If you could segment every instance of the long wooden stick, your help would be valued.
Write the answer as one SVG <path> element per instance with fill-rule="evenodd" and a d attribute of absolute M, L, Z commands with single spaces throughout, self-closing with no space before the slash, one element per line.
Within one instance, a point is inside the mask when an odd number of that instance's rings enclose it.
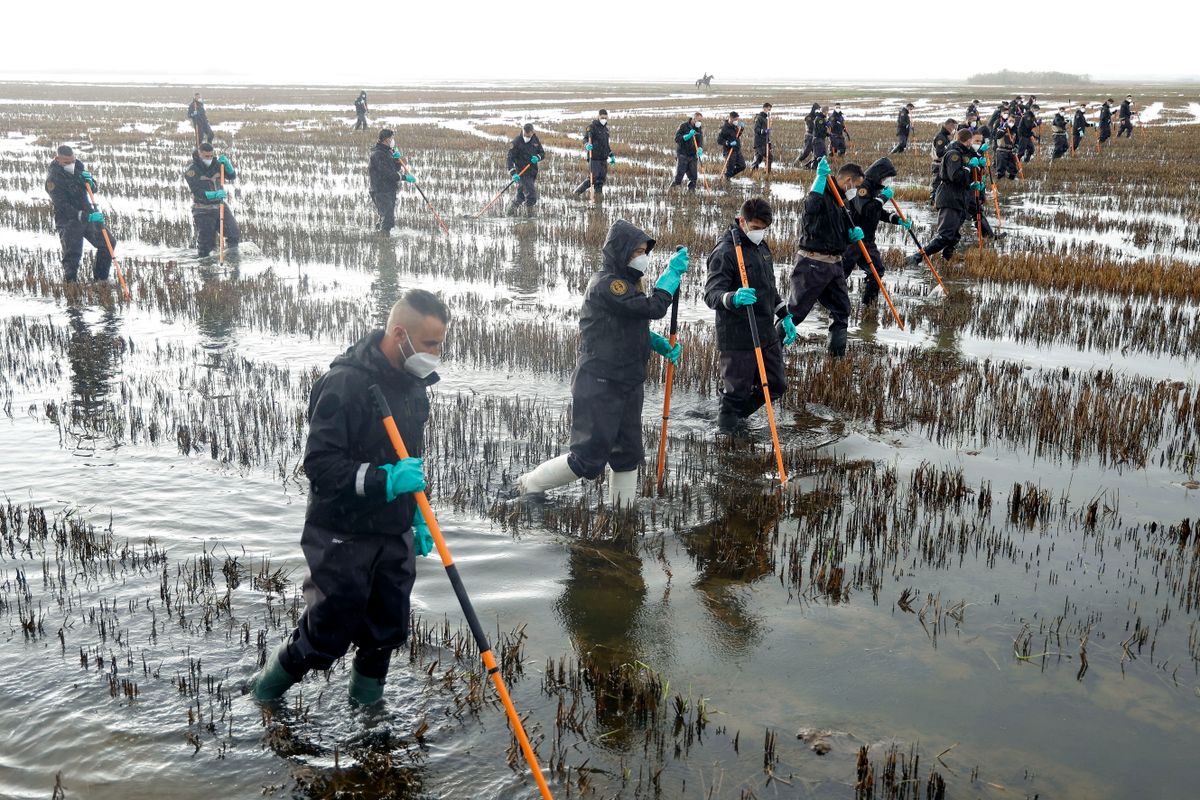
<path fill-rule="evenodd" d="M 784 464 L 781 447 L 777 431 L 774 409 L 772 404 L 767 374 L 753 305 L 746 307 L 766 409 L 771 434 L 773 443 L 781 486 L 786 484 L 788 480 Z M 749 288 L 748 278 L 746 270 L 741 245 L 735 241 L 735 250 L 742 288 Z"/>

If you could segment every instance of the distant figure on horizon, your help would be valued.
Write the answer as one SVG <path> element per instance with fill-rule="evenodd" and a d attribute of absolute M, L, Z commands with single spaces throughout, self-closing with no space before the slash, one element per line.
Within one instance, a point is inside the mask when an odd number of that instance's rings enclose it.
<path fill-rule="evenodd" d="M 354 130 L 367 130 L 368 125 L 367 118 L 368 107 L 367 100 L 367 94 L 364 89 L 359 95 L 354 102 L 354 107 L 356 115 L 356 121 L 354 126 Z"/>
<path fill-rule="evenodd" d="M 214 135 L 206 114 L 205 106 L 200 93 L 196 92 L 188 108 L 188 116 L 192 123 L 196 134 L 196 144 L 211 143 Z"/>
<path fill-rule="evenodd" d="M 896 154 L 903 153 L 907 146 L 908 140 L 912 130 L 912 126 L 910 116 L 911 111 L 915 108 L 914 104 L 910 102 L 903 106 L 898 113 L 896 124 L 896 136 L 897 142 L 891 153 Z"/>
<path fill-rule="evenodd" d="M 698 89 L 702 87 L 705 88 L 711 88 L 711 84 L 714 77 L 715 76 L 705 73 L 703 77 L 695 81 L 695 87 Z"/>

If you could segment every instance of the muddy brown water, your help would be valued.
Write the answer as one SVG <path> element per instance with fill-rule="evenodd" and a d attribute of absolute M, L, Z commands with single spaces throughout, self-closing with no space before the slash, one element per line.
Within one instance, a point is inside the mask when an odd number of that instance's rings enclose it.
<path fill-rule="evenodd" d="M 458 316 L 490 303 L 497 367 L 476 358 L 449 359 L 436 392 L 431 451 L 434 504 L 476 608 L 496 642 L 519 642 L 520 664 L 507 677 L 557 797 L 854 797 L 859 747 L 881 765 L 890 746 L 919 755 L 918 790 L 936 769 L 954 797 L 1192 797 L 1195 785 L 1194 739 L 1200 731 L 1200 502 L 1194 453 L 1174 453 L 1167 435 L 1150 438 L 1145 467 L 1029 449 L 977 430 L 934 438 L 921 426 L 837 414 L 793 388 L 779 421 L 796 474 L 780 500 L 762 419 L 754 422 L 751 444 L 729 449 L 712 441 L 715 398 L 710 382 L 674 393 L 669 497 L 641 500 L 640 521 L 606 528 L 595 485 L 578 486 L 522 508 L 503 503 L 506 482 L 553 447 L 567 416 L 568 377 L 511 334 L 521 320 L 571 328 L 582 276 L 596 259 L 577 237 L 621 214 L 713 239 L 728 215 L 670 211 L 656 197 L 658 179 L 615 177 L 606 207 L 588 211 L 565 190 L 575 164 L 550 162 L 541 219 L 467 221 L 483 191 L 437 197 L 452 227 L 453 277 L 421 257 L 437 234 L 414 197 L 402 197 L 401 238 L 382 244 L 362 229 L 361 176 L 348 179 L 346 210 L 327 212 L 356 260 L 332 264 L 286 243 L 307 233 L 288 204 L 260 196 L 244 223 L 273 233 L 234 270 L 195 263 L 184 243 L 153 243 L 158 202 L 121 210 L 139 222 L 122 251 L 166 262 L 205 285 L 265 274 L 305 283 L 310 300 L 348 301 L 349 316 L 304 332 L 249 319 L 220 299 L 170 311 L 147 297 L 116 307 L 93 295 L 69 300 L 14 278 L 0 297 L 0 455 L 0 633 L 0 797 L 24 798 L 65 797 L 537 797 L 514 754 L 502 711 L 484 686 L 441 564 L 423 559 L 413 597 L 421 634 L 394 660 L 383 710 L 352 710 L 345 697 L 346 665 L 309 678 L 266 715 L 241 688 L 299 613 L 305 480 L 296 472 L 306 383 L 385 309 L 398 288 L 419 283 L 445 291 Z M 1089 375 L 1102 371 L 1196 387 L 1196 356 L 1129 353 L 979 336 L 936 319 L 908 333 L 856 316 L 852 348 L 895 346 L 949 362 L 981 360 Z M 35 185 L 45 147 L 29 138 L 62 125 L 62 107 L 4 120 L 14 158 L 0 169 Z M 496 106 L 442 98 L 435 111 L 461 130 L 522 116 L 521 97 L 498 93 Z M 131 177 L 141 160 L 165 170 L 179 159 L 156 151 L 159 110 L 113 107 L 121 123 L 146 123 L 146 141 L 113 157 Z M 0 235 L 15 259 L 55 253 L 53 234 L 13 216 Z M 914 308 L 940 302 L 921 270 L 892 270 L 897 301 Z M 341 125 L 335 110 L 270 108 L 276 119 Z M 681 319 L 701 325 L 710 317 L 696 295 L 703 267 L 697 258 Z M 656 437 L 662 387 L 650 385 L 643 422 L 649 442 Z M 477 148 L 447 155 L 455 169 L 496 155 L 482 136 Z M 818 349 L 825 320 L 814 316 L 802 328 L 804 351 Z M 162 202 L 161 214 L 187 224 L 183 192 Z M 249 135 L 237 145 L 273 175 L 267 154 Z M 956 281 L 950 290 L 994 295 L 996 285 Z M 288 192 L 282 169 L 271 184 L 258 175 L 260 189 Z M 670 95 L 629 90 L 632 105 Z M 40 209 L 35 189 L 9 202 Z"/>

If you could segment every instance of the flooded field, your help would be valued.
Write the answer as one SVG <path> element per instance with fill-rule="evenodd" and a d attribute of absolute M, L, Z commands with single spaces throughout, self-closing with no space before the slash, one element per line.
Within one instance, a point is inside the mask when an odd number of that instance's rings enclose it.
<path fill-rule="evenodd" d="M 764 416 L 744 442 L 714 436 L 719 379 L 712 313 L 701 301 L 705 257 L 747 196 L 768 197 L 777 219 L 768 236 L 782 281 L 791 270 L 810 173 L 792 166 L 812 101 L 842 102 L 851 135 L 849 158 L 866 166 L 891 148 L 896 104 L 912 99 L 917 133 L 897 164 L 896 195 L 924 241 L 932 232 L 927 141 L 975 96 L 985 116 L 1011 89 L 822 87 L 504 86 L 371 90 L 372 129 L 352 132 L 354 89 L 218 88 L 205 92 L 217 146 L 239 166 L 234 207 L 246 244 L 224 264 L 197 260 L 184 173 L 195 140 L 183 114 L 189 92 L 166 87 L 0 84 L 0 798 L 531 798 L 538 797 L 437 558 L 419 560 L 411 645 L 395 657 L 382 710 L 352 709 L 345 695 L 349 663 L 307 677 L 280 706 L 260 708 L 242 689 L 303 610 L 300 538 L 308 483 L 301 469 L 309 388 L 333 358 L 382 320 L 402 289 L 436 289 L 454 314 L 424 457 L 433 504 L 556 798 L 1181 798 L 1195 796 L 1200 718 L 1200 209 L 1196 99 L 1173 87 L 1098 87 L 1094 100 L 1133 92 L 1148 112 L 1133 136 L 1051 163 L 1048 137 L 1020 181 L 1000 183 L 1003 237 L 978 249 L 972 232 L 941 278 L 902 262 L 912 247 L 887 225 L 878 239 L 903 331 L 884 308 L 859 308 L 862 274 L 856 275 L 849 356 L 829 360 L 823 311 L 809 316 L 787 358 L 790 387 L 777 414 L 790 483 L 780 491 Z M 654 275 L 677 244 L 694 254 L 680 309 L 684 355 L 675 373 L 665 489 L 658 494 L 648 463 L 636 514 L 613 516 L 593 481 L 521 505 L 508 500 L 514 478 L 566 445 L 579 302 L 610 223 L 622 217 L 658 235 Z M 64 286 L 44 174 L 55 146 L 71 143 L 96 177 L 131 298 L 124 302 L 116 283 Z M 721 183 L 718 158 L 703 162 L 710 189 L 669 195 L 676 126 L 700 108 L 711 140 L 729 109 L 751 116 L 766 98 L 775 104 L 776 169 Z M 388 125 L 448 234 L 412 188 L 401 189 L 395 237 L 373 233 L 365 163 L 379 126 Z M 477 214 L 505 184 L 505 142 L 531 120 L 547 148 L 535 217 Z M 579 137 L 599 106 L 608 108 L 616 159 L 601 203 L 571 192 L 587 174 Z M 664 376 L 654 360 L 642 425 L 649 453 L 657 449 Z M 1069 97 L 1039 91 L 1044 116 Z"/>

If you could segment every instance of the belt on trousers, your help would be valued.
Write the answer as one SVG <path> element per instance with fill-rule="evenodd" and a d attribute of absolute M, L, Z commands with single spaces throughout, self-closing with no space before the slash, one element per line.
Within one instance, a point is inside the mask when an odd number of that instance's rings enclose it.
<path fill-rule="evenodd" d="M 801 257 L 830 264 L 840 264 L 842 260 L 841 255 L 819 253 L 799 248 L 798 251 Z"/>

